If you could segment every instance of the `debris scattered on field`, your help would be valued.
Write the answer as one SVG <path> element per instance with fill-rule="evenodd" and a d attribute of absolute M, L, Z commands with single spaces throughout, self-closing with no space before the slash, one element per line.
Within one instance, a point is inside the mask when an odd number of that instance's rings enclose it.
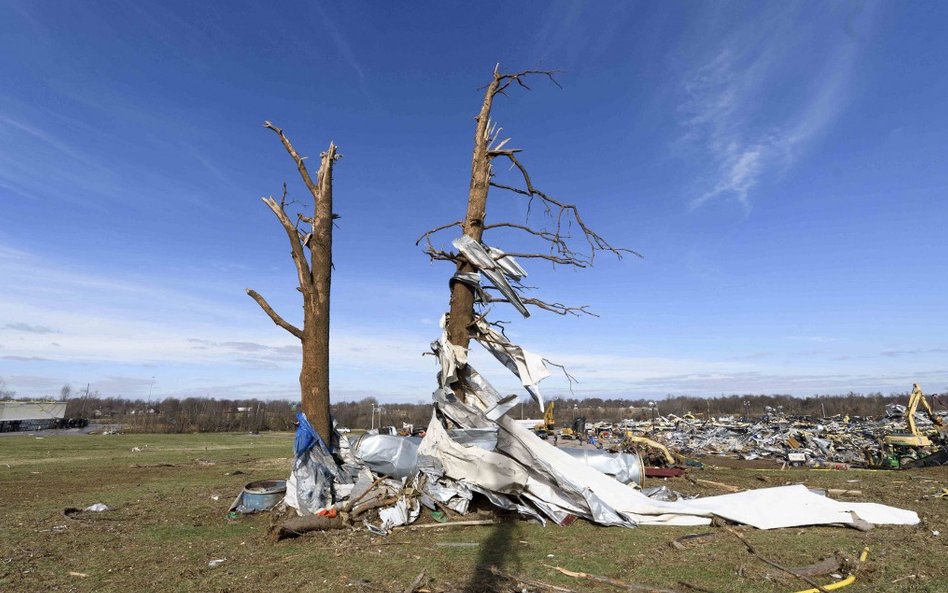
<path fill-rule="evenodd" d="M 262 480 L 246 484 L 243 489 L 237 496 L 228 510 L 229 513 L 234 512 L 244 514 L 267 511 L 278 505 L 285 498 L 287 490 L 287 480 Z M 218 500 L 219 496 L 213 495 L 212 500 Z"/>
<path fill-rule="evenodd" d="M 618 437 L 615 430 L 587 435 L 601 450 L 558 448 L 506 414 L 518 403 L 515 395 L 502 395 L 468 362 L 468 351 L 448 341 L 447 316 L 441 316 L 441 336 L 430 345 L 439 365 L 432 416 L 422 438 L 373 433 L 354 440 L 334 428 L 327 444 L 300 410 L 292 472 L 286 483 L 285 503 L 299 515 L 273 530 L 277 539 L 317 529 L 339 529 L 361 525 L 379 536 L 440 512 L 433 526 L 461 524 L 449 520 L 449 513 L 469 514 L 476 496 L 488 500 L 498 512 L 510 512 L 543 524 L 567 525 L 580 518 L 605 526 L 670 525 L 709 525 L 714 518 L 764 529 L 834 524 L 864 529 L 873 524 L 918 524 L 917 513 L 879 504 L 842 501 L 810 492 L 805 485 L 797 484 L 750 490 L 711 480 L 692 478 L 693 483 L 727 492 L 723 495 L 687 499 L 669 490 L 639 491 L 647 471 L 635 446 L 646 447 L 645 455 L 653 464 L 701 467 L 683 455 L 737 453 L 748 459 L 766 457 L 819 467 L 847 468 L 863 459 L 860 447 L 873 441 L 848 418 L 823 419 L 820 423 L 786 417 L 778 410 L 755 422 L 724 417 L 703 422 L 693 417 L 657 417 L 648 423 L 623 422 Z M 482 315 L 470 327 L 470 336 L 515 375 L 543 412 L 545 405 L 537 384 L 549 374 L 545 359 L 514 344 Z M 478 271 L 454 279 L 479 288 L 482 274 L 516 306 L 516 292 L 504 290 L 527 275 L 514 258 L 465 236 L 453 244 Z M 579 422 L 579 439 L 585 438 L 585 422 Z"/>
<path fill-rule="evenodd" d="M 82 510 L 85 512 L 103 512 L 111 510 L 106 504 L 102 503 L 96 503 Z"/>
<path fill-rule="evenodd" d="M 208 567 L 211 568 L 216 568 L 223 564 L 226 560 L 226 558 L 223 558 L 219 559 L 214 559 L 209 561 L 208 563 Z"/>

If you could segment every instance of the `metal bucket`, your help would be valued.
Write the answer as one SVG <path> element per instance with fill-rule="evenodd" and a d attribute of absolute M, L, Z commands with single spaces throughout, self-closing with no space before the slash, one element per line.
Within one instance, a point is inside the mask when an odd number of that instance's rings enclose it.
<path fill-rule="evenodd" d="M 246 484 L 242 494 L 242 502 L 241 506 L 245 508 L 250 512 L 259 511 L 266 511 L 277 505 L 284 498 L 286 491 L 286 480 L 263 480 Z"/>

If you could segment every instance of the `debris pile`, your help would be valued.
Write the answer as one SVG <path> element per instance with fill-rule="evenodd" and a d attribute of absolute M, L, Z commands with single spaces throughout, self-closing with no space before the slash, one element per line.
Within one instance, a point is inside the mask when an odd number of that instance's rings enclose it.
<path fill-rule="evenodd" d="M 788 416 L 771 411 L 761 418 L 751 420 L 732 416 L 715 417 L 709 420 L 700 420 L 692 416 L 681 417 L 674 415 L 659 416 L 652 420 L 622 422 L 622 427 L 636 433 L 645 433 L 685 456 L 731 456 L 745 460 L 772 459 L 782 462 L 789 461 L 802 465 L 817 466 L 831 464 L 846 464 L 852 466 L 866 466 L 869 459 L 878 458 L 885 449 L 883 440 L 886 435 L 904 430 L 905 406 L 889 405 L 885 416 L 877 418 L 840 416 L 818 419 Z M 920 429 L 928 429 L 935 425 L 923 414 L 916 414 L 916 421 Z M 948 420 L 944 411 L 940 414 Z M 613 447 L 619 442 L 613 439 Z"/>
<path fill-rule="evenodd" d="M 503 396 L 468 363 L 468 352 L 448 341 L 446 316 L 441 319 L 442 336 L 430 345 L 439 365 L 432 417 L 423 438 L 377 435 L 355 442 L 336 432 L 331 443 L 325 444 L 301 412 L 295 446 L 296 454 L 293 471 L 287 483 L 286 503 L 301 516 L 282 525 L 281 533 L 359 525 L 380 534 L 418 520 L 422 507 L 438 513 L 467 514 L 477 494 L 495 507 L 541 523 L 569 524 L 579 517 L 602 525 L 631 527 L 644 524 L 673 525 L 707 525 L 716 517 L 762 529 L 819 524 L 917 524 L 920 518 L 913 512 L 876 504 L 837 501 L 812 492 L 802 485 L 777 487 L 685 500 L 661 489 L 650 498 L 638 490 L 643 472 L 638 457 L 570 452 L 553 446 L 505 414 L 516 405 L 517 395 Z M 685 422 L 663 419 L 665 437 L 684 450 L 751 451 L 755 449 L 777 454 L 790 433 L 799 434 L 806 445 L 826 452 L 835 446 L 829 431 L 778 423 L 780 430 L 765 427 L 713 425 L 705 429 Z M 509 369 L 543 410 L 545 405 L 537 383 L 550 374 L 542 357 L 514 344 L 481 314 L 470 327 L 470 336 Z M 527 274 L 509 255 L 464 236 L 453 244 L 478 271 L 453 279 L 474 286 L 481 294 L 481 273 L 515 306 L 520 302 L 508 283 L 517 283 Z"/>

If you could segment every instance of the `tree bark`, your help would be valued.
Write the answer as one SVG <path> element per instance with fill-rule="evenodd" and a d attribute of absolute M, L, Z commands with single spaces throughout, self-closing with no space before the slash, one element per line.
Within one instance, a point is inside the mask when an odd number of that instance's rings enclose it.
<path fill-rule="evenodd" d="M 488 151 L 488 128 L 493 100 L 501 80 L 496 70 L 493 79 L 487 87 L 482 105 L 476 120 L 472 166 L 467 211 L 461 227 L 463 233 L 478 241 L 482 239 L 488 191 L 490 186 L 491 166 Z M 447 334 L 449 343 L 468 349 L 470 340 L 470 327 L 474 320 L 474 309 L 475 293 L 471 287 L 461 282 L 452 282 L 451 287 L 450 305 L 447 323 Z M 476 268 L 462 258 L 457 265 L 457 273 L 475 272 Z M 459 400 L 464 401 L 464 383 L 462 379 L 451 387 Z"/>
<path fill-rule="evenodd" d="M 330 291 L 331 287 L 333 218 L 332 201 L 332 169 L 336 156 L 336 146 L 331 143 L 328 150 L 322 154 L 316 190 L 312 234 L 308 242 L 311 253 L 311 290 L 304 293 L 304 335 L 302 339 L 303 359 L 300 376 L 302 409 L 311 423 L 328 445 L 331 435 L 329 362 L 330 328 Z"/>
<path fill-rule="evenodd" d="M 295 163 L 302 180 L 313 198 L 313 217 L 298 215 L 298 221 L 295 225 L 287 215 L 285 209 L 286 186 L 283 198 L 278 202 L 271 197 L 262 199 L 280 222 L 290 242 L 292 258 L 298 275 L 299 289 L 303 297 L 303 328 L 298 328 L 289 323 L 273 310 L 263 297 L 253 290 L 246 290 L 273 322 L 301 340 L 302 360 L 299 378 L 301 391 L 301 408 L 306 417 L 327 444 L 331 438 L 329 366 L 330 322 L 330 293 L 331 289 L 333 214 L 332 199 L 332 174 L 334 162 L 339 158 L 335 144 L 330 142 L 328 150 L 322 153 L 316 182 L 309 174 L 304 161 L 281 129 L 266 121 L 265 126 L 279 136 L 284 147 Z M 299 229 L 299 224 L 306 222 L 310 225 L 312 231 L 304 235 Z M 305 256 L 309 250 L 309 262 Z"/>

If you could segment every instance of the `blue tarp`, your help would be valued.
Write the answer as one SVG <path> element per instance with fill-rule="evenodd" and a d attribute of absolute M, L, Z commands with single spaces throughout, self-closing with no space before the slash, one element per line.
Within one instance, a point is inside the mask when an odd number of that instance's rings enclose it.
<path fill-rule="evenodd" d="M 330 451 L 316 430 L 312 427 L 305 414 L 301 411 L 297 411 L 297 416 L 298 426 L 296 431 L 294 447 L 296 456 L 298 458 L 306 454 L 314 445 L 318 445 L 322 451 L 328 455 Z"/>

